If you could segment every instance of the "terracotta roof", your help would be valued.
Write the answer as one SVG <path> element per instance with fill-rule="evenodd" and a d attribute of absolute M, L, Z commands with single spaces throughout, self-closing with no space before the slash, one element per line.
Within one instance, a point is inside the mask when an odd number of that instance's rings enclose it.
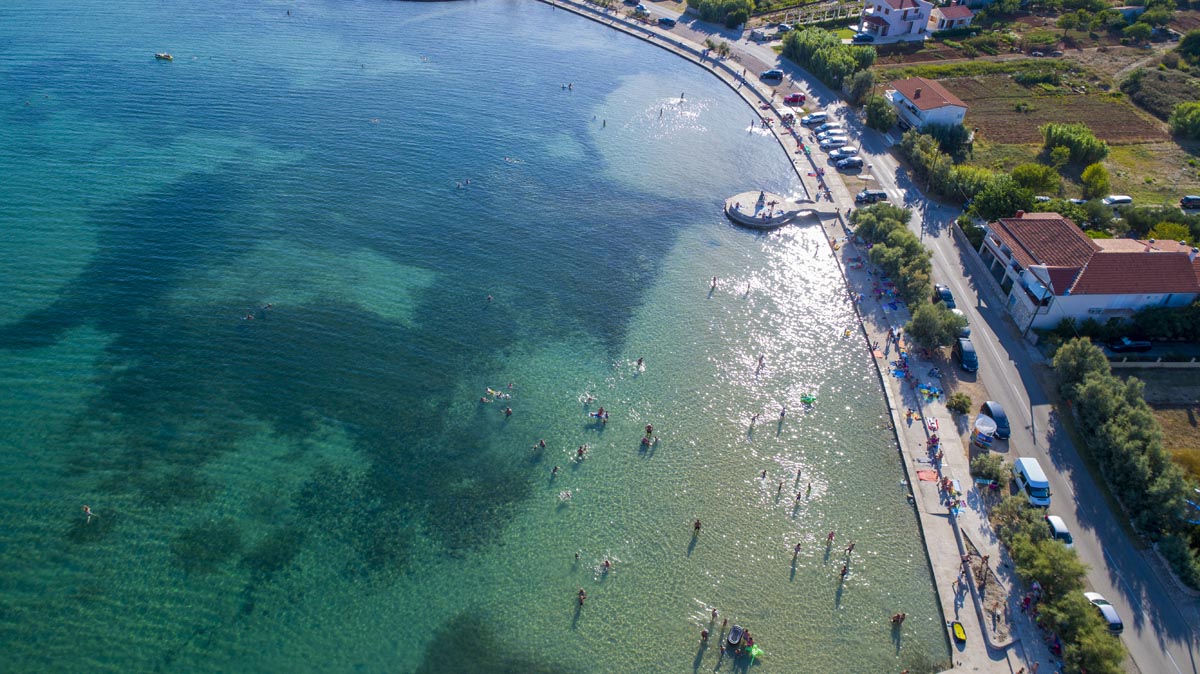
<path fill-rule="evenodd" d="M 1074 281 L 1080 270 L 1079 268 L 1072 267 L 1068 268 L 1064 267 L 1048 267 L 1047 271 L 1052 292 L 1056 295 L 1064 295 L 1070 290 Z"/>
<path fill-rule="evenodd" d="M 1093 241 L 1103 252 L 1144 252 L 1146 247 L 1146 243 L 1138 240 L 1121 238 L 1123 239 L 1099 239 Z"/>
<path fill-rule="evenodd" d="M 1081 269 L 1100 248 L 1071 221 L 1056 213 L 1025 213 L 1021 217 L 1003 218 L 992 225 L 991 230 L 1012 250 L 1014 258 L 1025 268 L 1036 264 L 1048 266 Z"/>
<path fill-rule="evenodd" d="M 914 77 L 909 79 L 893 81 L 890 86 L 921 110 L 929 110 L 951 105 L 967 108 L 966 104 L 935 81 L 919 77 Z"/>
<path fill-rule="evenodd" d="M 1146 252 L 1108 252 L 1094 255 L 1079 275 L 1071 289 L 1072 295 L 1089 294 L 1140 294 L 1163 293 L 1200 293 L 1200 286 L 1194 266 L 1186 253 Z"/>
<path fill-rule="evenodd" d="M 920 4 L 915 0 L 885 0 L 890 7 L 897 10 L 900 10 L 912 8 L 918 8 Z"/>
<path fill-rule="evenodd" d="M 954 20 L 972 17 L 974 13 L 964 5 L 951 5 L 943 7 L 936 8 L 943 18 L 950 20 Z"/>

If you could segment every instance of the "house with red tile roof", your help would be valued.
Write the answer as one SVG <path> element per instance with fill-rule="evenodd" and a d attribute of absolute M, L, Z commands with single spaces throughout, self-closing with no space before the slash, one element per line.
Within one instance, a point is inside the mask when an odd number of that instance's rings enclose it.
<path fill-rule="evenodd" d="M 1127 318 L 1140 309 L 1154 306 L 1183 307 L 1200 298 L 1200 251 L 1184 242 L 1124 239 L 1092 240 L 1070 220 L 1056 213 L 1020 213 L 988 224 L 979 252 L 989 271 L 1006 295 L 1006 307 L 1022 330 L 1052 328 L 1065 318 L 1081 321 L 1092 318 L 1102 322 Z"/>
<path fill-rule="evenodd" d="M 962 124 L 967 108 L 964 102 L 936 81 L 920 77 L 913 77 L 908 79 L 891 81 L 885 95 L 895 108 L 901 120 L 918 129 L 930 124 L 957 126 Z"/>
<path fill-rule="evenodd" d="M 929 18 L 933 5 L 925 0 L 864 0 L 864 8 L 857 28 L 859 32 L 874 35 L 876 43 L 919 40 L 924 40 L 928 33 Z"/>
<path fill-rule="evenodd" d="M 943 7 L 934 7 L 931 12 L 928 30 L 932 32 L 966 27 L 970 25 L 974 15 L 973 11 L 963 4 L 956 4 Z"/>

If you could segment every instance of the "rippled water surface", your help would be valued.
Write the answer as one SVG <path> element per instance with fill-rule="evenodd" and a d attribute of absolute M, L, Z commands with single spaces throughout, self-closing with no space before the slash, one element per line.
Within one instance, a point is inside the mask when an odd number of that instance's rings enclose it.
<path fill-rule="evenodd" d="M 675 672 L 749 667 L 697 642 L 703 626 L 719 634 L 723 617 L 749 628 L 764 651 L 752 668 L 780 672 L 927 672 L 946 662 L 948 646 L 875 376 L 860 341 L 840 337 L 853 320 L 827 245 L 811 225 L 760 235 L 733 228 L 719 215 L 722 198 L 749 188 L 791 194 L 800 188 L 775 141 L 747 130 L 754 112 L 708 74 L 653 47 L 541 3 L 253 2 L 27 2 L 0 4 L 0 450 L 0 670 L 19 672 Z M 847 542 L 857 543 L 844 581 L 838 581 Z M 899 610 L 911 617 L 894 633 L 886 617 Z M 659 441 L 641 444 L 647 423 Z"/>

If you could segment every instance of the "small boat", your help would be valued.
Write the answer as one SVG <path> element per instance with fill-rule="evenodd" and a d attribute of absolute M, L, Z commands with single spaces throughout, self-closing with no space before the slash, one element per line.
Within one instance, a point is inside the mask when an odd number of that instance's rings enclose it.
<path fill-rule="evenodd" d="M 164 53 L 156 53 L 154 57 L 159 60 L 173 61 L 173 56 L 169 53 L 162 52 Z"/>
<path fill-rule="evenodd" d="M 730 648 L 735 648 L 740 645 L 744 633 L 744 629 L 738 625 L 733 625 L 726 639 L 727 643 Z"/>
<path fill-rule="evenodd" d="M 960 643 L 965 643 L 966 639 L 965 630 L 961 622 L 955 621 L 952 624 L 952 629 L 955 640 Z"/>

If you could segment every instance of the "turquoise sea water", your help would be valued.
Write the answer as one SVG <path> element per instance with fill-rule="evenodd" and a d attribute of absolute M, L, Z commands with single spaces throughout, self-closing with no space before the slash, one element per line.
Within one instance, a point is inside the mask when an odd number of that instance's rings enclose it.
<path fill-rule="evenodd" d="M 677 672 L 746 667 L 697 642 L 711 609 L 750 629 L 766 653 L 752 668 L 780 672 L 932 671 L 949 657 L 943 627 L 875 375 L 860 342 L 840 337 L 853 320 L 826 244 L 812 226 L 759 235 L 731 227 L 719 214 L 723 197 L 753 187 L 789 194 L 800 188 L 776 142 L 747 128 L 754 113 L 710 75 L 655 48 L 541 3 L 257 2 L 168 3 L 131 0 L 84 4 L 32 0 L 0 6 L 0 560 L 0 670 L 18 672 Z M 838 582 L 846 542 L 856 542 L 845 583 Z M 911 617 L 894 633 L 886 617 L 899 610 Z M 648 422 L 660 441 L 649 449 L 639 443 Z M 587 416 L 602 404 L 612 415 L 605 425 Z M 512 397 L 480 403 L 490 387 Z"/>

